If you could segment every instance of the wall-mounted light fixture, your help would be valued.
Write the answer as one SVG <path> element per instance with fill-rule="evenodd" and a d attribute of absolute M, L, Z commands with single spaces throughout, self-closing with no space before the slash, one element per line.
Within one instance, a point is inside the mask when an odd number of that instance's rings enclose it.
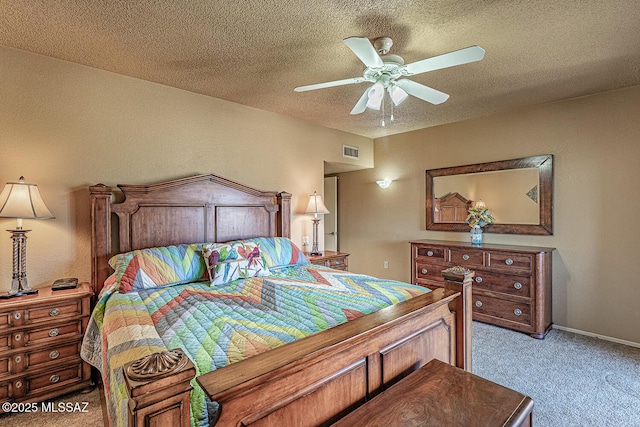
<path fill-rule="evenodd" d="M 377 184 L 380 188 L 385 189 L 389 187 L 391 185 L 392 181 L 388 179 L 383 179 L 385 180 L 380 180 L 376 181 Z"/>

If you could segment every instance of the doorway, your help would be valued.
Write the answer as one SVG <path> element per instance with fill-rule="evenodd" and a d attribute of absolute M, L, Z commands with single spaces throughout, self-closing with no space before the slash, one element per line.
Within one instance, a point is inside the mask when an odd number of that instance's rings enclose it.
<path fill-rule="evenodd" d="M 337 197 L 338 190 L 337 186 L 338 176 L 324 177 L 324 199 L 325 205 L 330 212 L 324 216 L 325 225 L 324 223 L 324 249 L 326 250 L 337 251 L 339 246 L 338 237 L 338 202 Z"/>

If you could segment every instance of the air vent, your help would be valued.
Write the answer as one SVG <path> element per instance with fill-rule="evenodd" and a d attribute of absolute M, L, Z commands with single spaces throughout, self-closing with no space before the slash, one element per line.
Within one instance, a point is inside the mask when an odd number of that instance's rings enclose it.
<path fill-rule="evenodd" d="M 343 145 L 343 157 L 358 159 L 359 157 L 359 151 L 358 147 Z"/>

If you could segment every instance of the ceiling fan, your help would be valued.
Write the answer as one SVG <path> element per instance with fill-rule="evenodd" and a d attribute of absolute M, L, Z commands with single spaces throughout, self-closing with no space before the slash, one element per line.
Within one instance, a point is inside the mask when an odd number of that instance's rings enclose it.
<path fill-rule="evenodd" d="M 403 60 L 400 56 L 388 53 L 393 43 L 392 39 L 388 37 L 375 38 L 373 45 L 367 37 L 350 37 L 342 40 L 366 66 L 361 77 L 352 78 L 297 87 L 293 91 L 301 92 L 337 86 L 367 82 L 374 83 L 363 94 L 349 114 L 353 115 L 362 113 L 368 108 L 379 110 L 386 90 L 389 94 L 391 99 L 396 107 L 410 95 L 436 105 L 444 102 L 448 99 L 449 95 L 432 88 L 402 77 L 409 76 L 477 61 L 483 59 L 485 51 L 479 46 L 473 46 L 411 63 L 405 65 Z"/>

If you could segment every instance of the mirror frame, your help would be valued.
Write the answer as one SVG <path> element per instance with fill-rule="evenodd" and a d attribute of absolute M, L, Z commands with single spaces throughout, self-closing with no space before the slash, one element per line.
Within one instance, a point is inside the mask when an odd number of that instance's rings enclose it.
<path fill-rule="evenodd" d="M 526 168 L 537 168 L 539 172 L 539 224 L 493 224 L 482 227 L 485 232 L 512 234 L 553 235 L 553 155 L 543 155 L 523 158 L 444 168 L 426 170 L 426 229 L 436 231 L 470 231 L 467 223 L 434 223 L 434 178 L 444 176 Z"/>

